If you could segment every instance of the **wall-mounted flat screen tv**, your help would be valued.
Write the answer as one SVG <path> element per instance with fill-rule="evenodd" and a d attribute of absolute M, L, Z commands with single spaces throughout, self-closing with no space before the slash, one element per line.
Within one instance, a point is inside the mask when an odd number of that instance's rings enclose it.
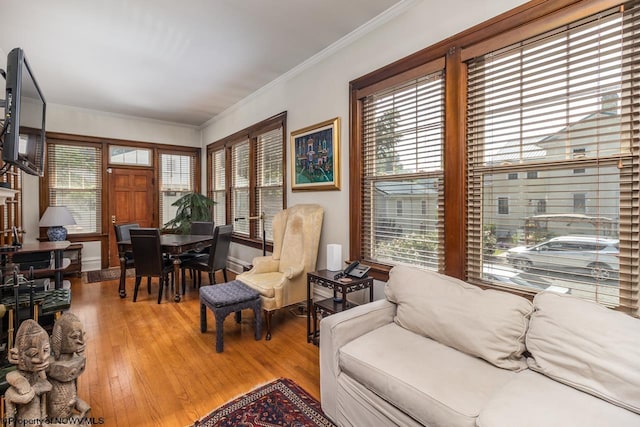
<path fill-rule="evenodd" d="M 22 49 L 16 47 L 7 55 L 4 137 L 2 147 L 2 158 L 4 162 L 12 164 L 29 174 L 43 176 L 46 139 L 45 139 L 46 102 Z"/>

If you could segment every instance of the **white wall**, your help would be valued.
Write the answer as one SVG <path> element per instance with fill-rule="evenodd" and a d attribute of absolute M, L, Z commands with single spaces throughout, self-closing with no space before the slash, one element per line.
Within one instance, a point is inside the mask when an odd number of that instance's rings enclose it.
<path fill-rule="evenodd" d="M 287 201 L 289 206 L 300 203 L 318 203 L 325 208 L 325 217 L 319 251 L 318 268 L 324 268 L 326 264 L 326 246 L 329 242 L 342 244 L 343 259 L 349 256 L 349 202 L 348 177 L 349 81 L 357 78 L 462 31 L 525 2 L 521 0 L 457 0 L 454 9 L 465 13 L 453 12 L 451 3 L 427 1 L 404 2 L 387 16 L 379 17 L 365 29 L 361 29 L 250 96 L 211 120 L 203 130 L 203 144 L 206 145 L 283 111 L 288 111 L 287 121 L 288 133 L 304 127 L 336 117 L 341 118 L 341 190 L 320 192 L 290 192 L 290 167 L 287 171 Z M 249 261 L 260 252 L 232 244 L 231 257 Z M 389 17 L 405 7 L 397 16 Z M 287 152 L 289 166 L 291 153 Z"/>

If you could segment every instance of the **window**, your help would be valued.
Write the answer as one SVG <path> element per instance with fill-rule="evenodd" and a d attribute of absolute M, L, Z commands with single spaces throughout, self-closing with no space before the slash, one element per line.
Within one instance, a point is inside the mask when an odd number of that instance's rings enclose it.
<path fill-rule="evenodd" d="M 507 179 L 510 180 L 517 180 L 518 178 L 518 173 L 510 173 L 507 175 Z"/>
<path fill-rule="evenodd" d="M 545 199 L 538 199 L 536 203 L 535 214 L 545 214 L 547 211 L 547 204 Z"/>
<path fill-rule="evenodd" d="M 498 197 L 498 214 L 504 215 L 508 215 L 509 213 L 509 201 L 508 197 Z"/>
<path fill-rule="evenodd" d="M 225 176 L 225 152 L 224 147 L 210 151 L 208 160 L 209 164 L 208 170 L 210 171 L 209 175 L 208 194 L 209 197 L 216 202 L 213 218 L 215 224 L 226 224 L 226 199 Z"/>
<path fill-rule="evenodd" d="M 47 159 L 48 205 L 53 206 L 66 206 L 74 217 L 76 225 L 66 226 L 69 234 L 102 233 L 102 145 L 87 143 L 77 144 L 56 140 L 48 139 Z"/>
<path fill-rule="evenodd" d="M 573 194 L 573 212 L 576 213 L 582 213 L 580 214 L 586 213 L 586 195 L 583 193 L 579 193 L 577 194 Z"/>
<path fill-rule="evenodd" d="M 265 236 L 268 241 L 272 241 L 272 219 L 275 214 L 285 208 L 285 194 L 284 190 L 285 162 L 284 154 L 286 125 L 286 112 L 278 115 L 212 144 L 207 147 L 208 157 L 207 178 L 209 195 L 218 203 L 215 209 L 215 220 L 217 224 L 227 223 L 234 224 L 234 236 L 253 246 L 262 246 L 262 222 L 258 218 L 264 213 Z"/>
<path fill-rule="evenodd" d="M 360 161 L 352 156 L 352 169 L 362 171 L 358 179 L 361 184 L 361 218 L 352 219 L 352 228 L 357 230 L 359 242 L 358 259 L 385 265 L 407 264 L 420 266 L 437 271 L 441 269 L 443 264 L 444 239 L 442 227 L 443 213 L 444 74 L 442 70 L 443 62 L 437 61 L 426 66 L 425 70 L 404 80 L 394 79 L 372 88 L 364 88 L 359 99 L 362 105 L 361 123 L 362 139 L 357 142 L 362 160 L 362 168 L 355 166 Z"/>
<path fill-rule="evenodd" d="M 538 172 L 536 171 L 528 171 L 527 174 L 527 179 L 537 179 L 538 177 Z"/>
<path fill-rule="evenodd" d="M 552 272 L 547 276 L 528 268 L 536 260 L 523 258 L 526 251 L 522 247 L 507 251 L 507 256 L 520 274 L 524 271 L 539 284 L 528 287 L 537 290 L 553 285 L 573 294 L 608 305 L 630 308 L 638 303 L 631 295 L 637 281 L 638 253 L 634 228 L 639 218 L 632 208 L 638 205 L 640 186 L 634 172 L 640 163 L 638 134 L 637 105 L 640 100 L 637 79 L 633 74 L 640 47 L 637 6 L 606 11 L 468 60 L 467 150 L 469 162 L 468 258 L 482 261 L 469 263 L 469 279 L 483 283 L 492 282 L 485 273 L 489 269 L 503 268 L 490 258 L 482 258 L 487 252 L 480 234 L 489 227 L 501 234 L 510 233 L 518 237 L 511 246 L 529 246 L 547 241 L 554 237 L 580 234 L 607 238 L 619 245 L 619 251 L 581 265 L 579 254 L 545 270 Z M 536 180 L 517 182 L 504 180 L 505 175 L 532 169 L 544 172 Z M 531 208 L 527 206 L 530 200 L 545 200 L 544 211 L 547 215 L 531 216 Z M 508 193 L 511 205 L 507 216 L 500 200 Z M 572 193 L 578 187 L 583 193 Z"/>
<path fill-rule="evenodd" d="M 114 164 L 145 166 L 152 166 L 152 150 L 144 148 L 109 145 L 109 163 Z"/>
<path fill-rule="evenodd" d="M 159 202 L 160 224 L 164 224 L 174 218 L 177 210 L 177 206 L 171 206 L 174 202 L 187 193 L 195 191 L 195 170 L 196 154 L 178 154 L 174 152 L 160 152 L 159 157 Z"/>
<path fill-rule="evenodd" d="M 234 144 L 231 151 L 232 155 L 231 186 L 232 217 L 235 222 L 234 233 L 241 234 L 249 236 L 249 217 L 251 216 L 250 205 L 249 154 L 250 142 L 247 140 L 240 143 Z"/>
<path fill-rule="evenodd" d="M 277 128 L 257 136 L 257 160 L 256 207 L 256 212 L 264 213 L 265 218 L 271 218 L 283 208 L 282 202 L 284 195 L 283 145 L 282 128 Z M 266 236 L 272 241 L 272 221 L 265 221 L 264 222 Z M 262 222 L 258 222 L 258 235 L 262 235 Z"/>

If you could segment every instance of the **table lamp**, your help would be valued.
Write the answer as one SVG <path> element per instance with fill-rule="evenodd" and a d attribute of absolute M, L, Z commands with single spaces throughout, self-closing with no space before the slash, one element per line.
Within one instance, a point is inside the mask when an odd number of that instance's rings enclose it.
<path fill-rule="evenodd" d="M 48 227 L 47 234 L 50 241 L 62 241 L 66 239 L 67 231 L 64 225 L 75 225 L 76 223 L 73 217 L 66 207 L 67 206 L 48 206 L 39 223 L 39 227 Z"/>

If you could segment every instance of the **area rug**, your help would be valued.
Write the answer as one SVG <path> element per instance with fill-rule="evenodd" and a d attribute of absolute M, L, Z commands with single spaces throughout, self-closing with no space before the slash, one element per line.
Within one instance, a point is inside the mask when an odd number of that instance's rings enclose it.
<path fill-rule="evenodd" d="M 104 282 L 102 281 L 118 280 L 120 277 L 120 267 L 113 268 L 100 270 L 87 271 L 84 277 L 84 282 L 87 283 Z M 136 274 L 134 269 L 128 269 L 127 272 L 127 277 L 131 277 Z"/>
<path fill-rule="evenodd" d="M 281 378 L 257 388 L 225 404 L 194 423 L 192 427 L 258 427 L 281 426 L 310 427 L 321 426 L 334 427 L 333 423 L 323 414 L 319 402 L 309 395 L 306 391 L 289 379 Z"/>

